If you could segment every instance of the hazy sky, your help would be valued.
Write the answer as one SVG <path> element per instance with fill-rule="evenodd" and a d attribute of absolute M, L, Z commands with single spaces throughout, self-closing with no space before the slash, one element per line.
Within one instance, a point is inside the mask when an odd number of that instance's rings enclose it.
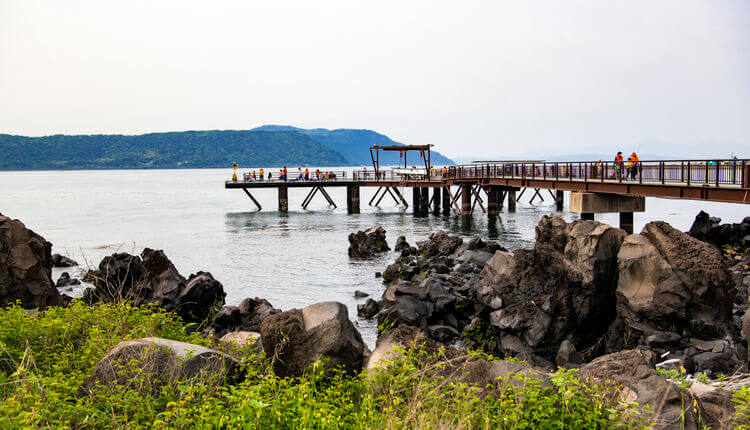
<path fill-rule="evenodd" d="M 309 127 L 374 129 L 406 144 L 436 144 L 436 149 L 450 156 L 498 158 L 543 153 L 637 150 L 647 153 L 662 145 L 679 145 L 678 151 L 726 156 L 730 150 L 750 157 L 750 0 L 608 1 L 320 1 L 62 1 L 0 0 L 0 132 L 23 135 L 117 133 L 209 129 L 246 129 L 269 123 Z"/>

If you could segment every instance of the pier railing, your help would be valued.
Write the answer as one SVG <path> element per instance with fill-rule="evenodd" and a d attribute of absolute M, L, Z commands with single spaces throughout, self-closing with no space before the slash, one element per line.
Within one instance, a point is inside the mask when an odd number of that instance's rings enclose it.
<path fill-rule="evenodd" d="M 447 177 L 454 180 L 490 178 L 536 179 L 551 180 L 632 182 L 654 184 L 680 184 L 690 186 L 733 186 L 743 188 L 750 188 L 750 159 L 716 159 L 712 160 L 650 160 L 633 163 L 626 161 L 616 163 L 612 161 L 548 162 L 514 162 L 449 166 Z"/>
<path fill-rule="evenodd" d="M 262 179 L 256 171 L 256 175 L 253 179 L 252 172 L 244 172 L 241 179 L 245 182 L 268 182 L 272 183 L 295 182 L 301 182 L 352 181 L 348 171 L 341 170 L 335 171 L 321 171 L 318 176 L 314 171 L 310 171 L 308 175 L 308 179 L 305 179 L 304 170 L 301 174 L 299 171 L 288 171 L 286 180 L 280 179 L 280 173 L 276 171 L 271 171 L 272 179 L 268 180 L 268 172 L 264 172 L 265 174 Z"/>
<path fill-rule="evenodd" d="M 409 172 L 395 173 L 389 169 L 382 169 L 376 173 L 374 170 L 360 170 L 352 172 L 352 176 L 353 180 L 358 181 L 370 182 L 371 181 L 386 181 L 390 182 L 412 180 L 428 180 L 428 175 L 414 171 L 414 173 Z M 445 176 L 438 168 L 430 172 L 429 180 L 434 181 L 438 181 L 447 178 L 447 173 Z"/>

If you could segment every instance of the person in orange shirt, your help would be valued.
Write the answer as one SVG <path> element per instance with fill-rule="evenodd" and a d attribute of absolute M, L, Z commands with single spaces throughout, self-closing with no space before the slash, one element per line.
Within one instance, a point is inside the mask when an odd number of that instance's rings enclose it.
<path fill-rule="evenodd" d="M 633 152 L 630 157 L 632 161 L 631 172 L 630 170 L 631 175 L 631 179 L 635 180 L 640 168 L 639 158 L 635 152 Z"/>
<path fill-rule="evenodd" d="M 307 167 L 304 172 L 304 178 L 307 182 L 309 179 L 309 170 Z"/>

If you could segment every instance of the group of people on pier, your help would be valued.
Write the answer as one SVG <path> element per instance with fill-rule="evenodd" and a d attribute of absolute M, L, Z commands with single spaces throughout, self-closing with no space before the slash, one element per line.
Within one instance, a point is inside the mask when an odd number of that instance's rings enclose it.
<path fill-rule="evenodd" d="M 641 170 L 641 166 L 640 161 L 635 151 L 631 153 L 626 162 L 624 162 L 622 152 L 618 151 L 617 155 L 615 156 L 613 168 L 614 170 L 614 176 L 618 179 L 629 179 L 635 180 L 638 174 Z M 601 160 L 599 160 L 599 166 L 601 166 Z M 624 172 L 624 178 L 622 177 Z"/>
<path fill-rule="evenodd" d="M 289 182 L 302 181 L 308 181 L 335 180 L 337 177 L 336 173 L 332 171 L 326 171 L 324 172 L 317 168 L 311 177 L 311 171 L 306 167 L 303 172 L 302 168 L 298 168 L 298 174 L 291 179 L 289 179 L 289 173 L 287 168 L 285 165 L 278 173 L 275 178 L 279 181 Z M 244 181 L 262 181 L 266 180 L 265 171 L 262 167 L 258 171 L 252 170 L 251 172 L 245 173 L 243 177 Z M 267 180 L 270 181 L 275 180 L 272 172 L 268 171 L 267 176 Z M 234 171 L 238 168 L 237 164 L 233 163 Z M 233 176 L 233 180 L 237 181 L 236 172 Z"/>

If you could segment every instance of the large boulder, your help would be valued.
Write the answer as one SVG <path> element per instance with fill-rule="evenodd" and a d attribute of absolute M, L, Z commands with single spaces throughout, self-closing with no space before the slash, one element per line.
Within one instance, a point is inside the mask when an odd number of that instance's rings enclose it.
<path fill-rule="evenodd" d="M 348 256 L 356 258 L 365 258 L 370 257 L 378 253 L 389 251 L 390 249 L 386 241 L 386 232 L 382 227 L 378 226 L 369 229 L 365 231 L 359 231 L 355 233 L 351 233 L 348 238 L 350 245 L 348 249 Z"/>
<path fill-rule="evenodd" d="M 21 221 L 11 219 L 0 214 L 0 306 L 5 306 L 20 300 L 21 306 L 28 309 L 62 305 L 62 299 L 51 276 L 52 259 L 51 254 L 51 244 L 42 237 L 26 227 Z"/>
<path fill-rule="evenodd" d="M 261 324 L 261 336 L 264 352 L 272 358 L 274 371 L 280 376 L 301 376 L 307 367 L 319 360 L 325 359 L 327 369 L 340 367 L 349 374 L 356 374 L 362 369 L 366 347 L 361 338 L 360 334 L 349 319 L 346 306 L 337 302 L 323 302 L 308 306 L 302 309 L 295 309 L 267 316 Z"/>
<path fill-rule="evenodd" d="M 389 285 L 382 297 L 380 309 L 376 316 L 380 327 L 394 327 L 403 324 L 424 328 L 427 324 L 427 319 L 432 316 L 434 305 L 427 297 L 427 293 L 409 282 L 401 280 L 397 280 Z"/>
<path fill-rule="evenodd" d="M 222 284 L 209 273 L 200 271 L 186 279 L 178 271 L 163 251 L 145 248 L 140 257 L 124 253 L 116 253 L 106 257 L 99 263 L 99 270 L 87 276 L 92 279 L 97 289 L 91 294 L 101 300 L 108 301 L 126 299 L 137 305 L 153 303 L 168 311 L 176 313 L 186 322 L 203 322 L 224 304 L 225 294 Z"/>
<path fill-rule="evenodd" d="M 422 256 L 428 258 L 435 256 L 447 256 L 453 254 L 459 246 L 463 245 L 463 239 L 457 236 L 448 235 L 445 231 L 439 230 L 431 235 L 427 241 L 417 242 L 417 253 Z"/>
<path fill-rule="evenodd" d="M 80 285 L 81 281 L 75 278 L 71 278 L 68 272 L 63 272 L 56 282 L 56 286 L 59 290 L 59 288 L 70 287 L 76 285 Z"/>
<path fill-rule="evenodd" d="M 689 231 L 689 235 L 703 241 L 711 243 L 716 246 L 731 245 L 739 245 L 750 246 L 747 239 L 750 234 L 750 217 L 745 217 L 740 223 L 728 224 L 721 224 L 721 218 L 712 217 L 704 211 L 700 211 L 696 217 Z"/>
<path fill-rule="evenodd" d="M 603 384 L 620 402 L 633 402 L 649 407 L 646 411 L 654 429 L 699 429 L 699 418 L 691 394 L 660 376 L 655 369 L 656 354 L 647 350 L 626 350 L 599 357 L 580 369 L 578 375 L 581 380 L 593 384 Z"/>
<path fill-rule="evenodd" d="M 537 241 L 533 250 L 518 250 L 513 253 L 498 250 L 484 267 L 478 278 L 470 283 L 471 296 L 480 314 L 494 329 L 495 338 L 486 340 L 493 343 L 488 350 L 503 355 L 541 356 L 546 361 L 555 360 L 561 342 L 568 339 L 578 351 L 597 345 L 615 315 L 615 291 L 617 283 L 617 253 L 626 232 L 601 223 L 590 221 L 579 221 L 569 224 L 557 216 L 545 216 L 536 227 Z"/>
<path fill-rule="evenodd" d="M 227 333 L 235 331 L 244 331 L 259 332 L 263 320 L 270 315 L 282 312 L 275 308 L 265 299 L 256 297 L 254 298 L 246 298 L 237 306 L 224 306 L 212 320 L 211 325 L 216 336 L 220 337 Z"/>
<path fill-rule="evenodd" d="M 152 394 L 157 393 L 165 383 L 199 377 L 202 382 L 209 379 L 232 383 L 241 381 L 243 377 L 239 364 L 226 354 L 206 347 L 160 338 L 143 338 L 121 342 L 111 349 L 107 353 L 95 366 L 92 372 L 79 389 L 80 395 L 89 395 L 99 385 L 115 384 L 120 385 L 135 384 Z"/>
<path fill-rule="evenodd" d="M 694 382 L 688 390 L 690 394 L 700 402 L 701 407 L 701 420 L 703 425 L 711 429 L 723 430 L 733 428 L 733 424 L 735 416 L 735 406 L 733 402 L 733 396 L 732 392 L 719 388 L 698 382 Z"/>
<path fill-rule="evenodd" d="M 143 281 L 143 263 L 140 257 L 124 253 L 115 253 L 109 256 L 105 256 L 98 265 L 98 271 L 89 272 L 85 280 L 89 280 L 95 284 L 97 297 L 102 300 L 120 300 L 125 299 L 136 300 L 140 300 L 142 294 L 138 291 L 137 284 Z"/>
<path fill-rule="evenodd" d="M 732 372 L 739 361 L 734 348 L 732 325 L 732 312 L 735 290 L 733 281 L 718 249 L 676 229 L 663 222 L 653 222 L 646 225 L 640 234 L 629 235 L 623 243 L 618 256 L 620 274 L 617 289 L 617 320 L 611 325 L 607 349 L 614 351 L 645 345 L 660 353 L 684 349 L 693 359 L 699 371 L 707 370 Z"/>
<path fill-rule="evenodd" d="M 78 266 L 78 263 L 74 260 L 68 257 L 56 253 L 52 255 L 52 259 L 53 267 L 67 267 Z"/>

